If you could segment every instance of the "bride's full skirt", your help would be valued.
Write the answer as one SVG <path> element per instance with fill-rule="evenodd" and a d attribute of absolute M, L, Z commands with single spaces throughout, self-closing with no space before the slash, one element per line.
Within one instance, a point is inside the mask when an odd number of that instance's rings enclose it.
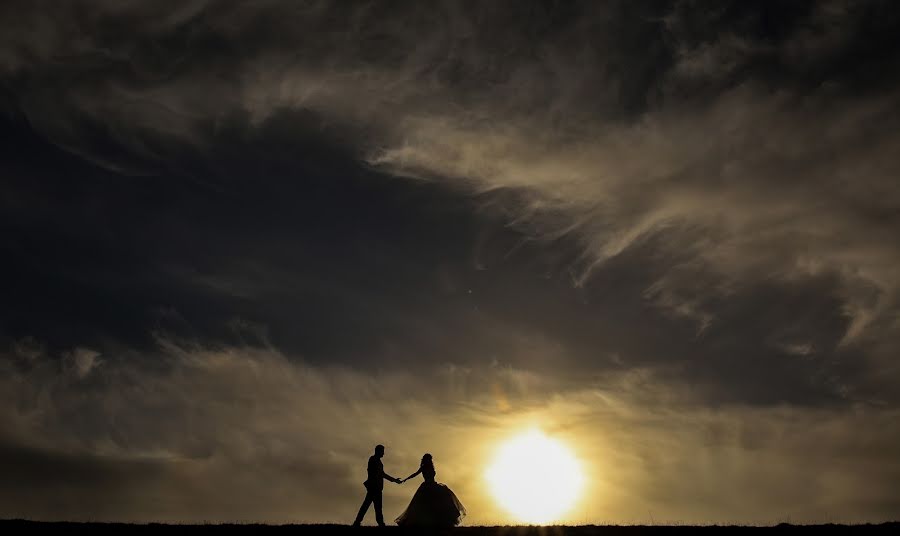
<path fill-rule="evenodd" d="M 458 525 L 466 514 L 466 510 L 457 497 L 446 485 L 431 481 L 425 481 L 418 488 L 405 511 L 396 519 L 396 523 L 401 526 L 438 526 L 449 527 Z"/>

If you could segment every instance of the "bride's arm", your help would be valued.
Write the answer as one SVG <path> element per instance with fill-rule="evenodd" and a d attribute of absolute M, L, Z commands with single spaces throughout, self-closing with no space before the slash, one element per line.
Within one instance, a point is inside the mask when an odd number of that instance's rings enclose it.
<path fill-rule="evenodd" d="M 415 472 L 408 477 L 404 479 L 404 481 L 407 480 L 411 479 L 420 474 L 422 470 L 421 467 Z"/>

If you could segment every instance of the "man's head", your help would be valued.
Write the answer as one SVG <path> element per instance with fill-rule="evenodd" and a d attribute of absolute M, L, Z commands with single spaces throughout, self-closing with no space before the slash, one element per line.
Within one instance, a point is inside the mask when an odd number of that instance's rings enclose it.
<path fill-rule="evenodd" d="M 383 457 L 385 451 L 385 447 L 384 446 L 379 444 L 380 445 L 376 445 L 375 450 L 375 456 L 379 458 Z"/>

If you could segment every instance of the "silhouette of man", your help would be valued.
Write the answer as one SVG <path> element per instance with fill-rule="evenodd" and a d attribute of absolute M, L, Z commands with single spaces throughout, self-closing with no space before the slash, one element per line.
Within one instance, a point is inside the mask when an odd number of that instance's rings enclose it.
<path fill-rule="evenodd" d="M 385 526 L 382 510 L 382 501 L 383 479 L 399 484 L 400 480 L 385 473 L 383 467 L 381 460 L 384 454 L 385 448 L 382 444 L 375 447 L 374 455 L 369 458 L 367 471 L 368 473 L 368 478 L 364 484 L 367 490 L 367 493 L 354 522 L 352 526 L 359 526 L 370 505 L 374 503 L 376 519 L 379 526 Z"/>

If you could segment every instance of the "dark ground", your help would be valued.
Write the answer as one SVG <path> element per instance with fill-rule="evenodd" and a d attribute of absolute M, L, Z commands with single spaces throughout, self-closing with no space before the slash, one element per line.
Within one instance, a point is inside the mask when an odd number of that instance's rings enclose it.
<path fill-rule="evenodd" d="M 818 534 L 825 533 L 858 533 L 899 534 L 900 522 L 858 525 L 795 525 L 783 524 L 767 527 L 723 526 L 561 526 L 537 527 L 532 526 L 464 527 L 440 531 L 369 527 L 355 528 L 345 525 L 292 525 L 224 524 L 190 525 L 95 523 L 40 522 L 16 520 L 1 520 L 0 525 L 0 534 L 17 534 L 36 531 L 50 531 L 64 533 L 83 532 L 124 534 L 128 533 L 151 534 L 182 532 L 225 535 L 237 533 L 247 535 L 263 531 L 269 534 L 296 535 L 325 534 L 335 536 L 339 535 L 388 533 L 392 535 L 429 533 L 434 534 L 449 533 L 462 536 L 576 536 L 611 535 L 632 536 L 654 534 L 692 533 L 697 532 L 705 534 L 792 533 Z"/>

